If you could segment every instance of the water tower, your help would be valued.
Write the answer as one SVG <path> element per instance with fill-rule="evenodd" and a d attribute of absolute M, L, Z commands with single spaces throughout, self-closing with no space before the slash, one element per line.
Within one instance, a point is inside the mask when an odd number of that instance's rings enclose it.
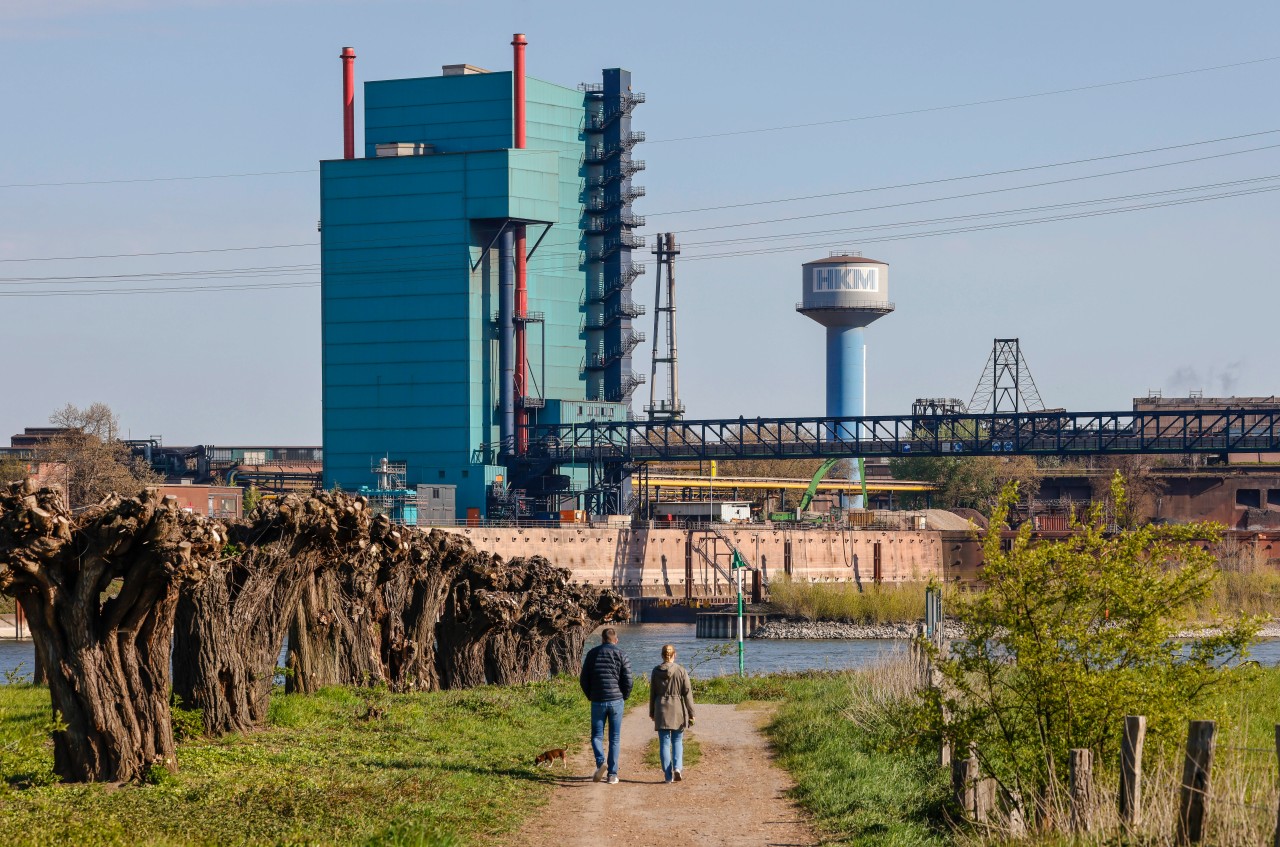
<path fill-rule="evenodd" d="M 826 415 L 830 417 L 861 417 L 866 415 L 866 350 L 864 329 L 872 322 L 895 310 L 889 299 L 888 264 L 862 257 L 860 253 L 834 253 L 828 257 L 807 262 L 802 267 L 802 302 L 796 307 L 798 311 L 826 327 Z M 850 478 L 855 482 L 860 480 L 858 468 L 854 461 Z M 855 508 L 864 507 L 859 494 L 852 500 Z"/>

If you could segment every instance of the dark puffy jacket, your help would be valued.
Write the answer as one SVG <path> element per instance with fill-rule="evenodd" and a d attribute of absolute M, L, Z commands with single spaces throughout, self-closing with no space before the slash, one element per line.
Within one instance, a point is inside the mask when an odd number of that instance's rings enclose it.
<path fill-rule="evenodd" d="M 580 677 L 581 688 L 588 699 L 594 702 L 601 702 L 626 699 L 632 690 L 633 679 L 629 661 L 626 656 L 616 645 L 604 643 L 587 652 Z"/>

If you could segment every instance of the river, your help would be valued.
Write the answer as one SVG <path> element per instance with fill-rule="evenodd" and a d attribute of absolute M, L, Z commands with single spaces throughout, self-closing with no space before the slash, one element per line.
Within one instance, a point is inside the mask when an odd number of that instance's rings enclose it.
<path fill-rule="evenodd" d="M 749 640 L 745 641 L 745 665 L 748 673 L 767 673 L 789 671 L 853 669 L 866 666 L 906 649 L 906 640 L 870 639 L 823 640 Z M 737 673 L 736 641 L 696 638 L 694 624 L 653 623 L 619 625 L 619 647 L 627 653 L 636 672 L 646 672 L 660 662 L 661 645 L 671 643 L 676 647 L 679 662 L 692 670 L 695 676 L 707 677 Z M 29 675 L 33 658 L 32 642 L 0 641 L 0 684 L 5 684 L 9 674 Z M 1266 639 L 1256 642 L 1250 657 L 1267 666 L 1280 665 L 1280 639 Z M 587 641 L 588 648 L 599 643 L 598 633 Z"/>

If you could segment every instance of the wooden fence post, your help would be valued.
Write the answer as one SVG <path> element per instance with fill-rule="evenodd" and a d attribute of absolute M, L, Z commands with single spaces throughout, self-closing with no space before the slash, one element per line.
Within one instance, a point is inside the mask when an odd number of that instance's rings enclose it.
<path fill-rule="evenodd" d="M 1093 789 L 1092 750 L 1080 748 L 1070 749 L 1070 795 L 1071 829 L 1075 832 L 1090 832 Z"/>
<path fill-rule="evenodd" d="M 980 777 L 980 768 L 976 753 L 976 748 L 971 743 L 968 757 L 963 759 L 958 758 L 952 759 L 952 787 L 956 801 L 963 809 L 966 817 L 972 820 L 975 816 L 977 805 L 977 790 Z"/>
<path fill-rule="evenodd" d="M 1026 818 L 1021 793 L 1015 790 L 1009 792 L 1008 801 L 1008 816 L 1009 836 L 1015 839 L 1026 837 L 1027 833 Z"/>
<path fill-rule="evenodd" d="M 1119 812 L 1122 824 L 1128 828 L 1136 827 L 1141 823 L 1142 811 L 1142 762 L 1146 725 L 1145 716 L 1125 716 L 1120 767 Z"/>
<path fill-rule="evenodd" d="M 940 767 L 947 767 L 951 765 L 952 759 L 952 751 L 950 742 L 944 734 L 941 740 L 939 749 Z M 944 701 L 941 705 L 941 711 L 942 721 L 944 726 L 950 723 L 951 717 L 950 710 Z"/>
<path fill-rule="evenodd" d="M 1200 843 L 1203 839 L 1207 814 L 1207 803 L 1216 731 L 1215 721 L 1190 721 L 1189 725 L 1178 811 L 1176 844 L 1181 845 Z"/>
<path fill-rule="evenodd" d="M 1273 847 L 1280 847 L 1280 803 L 1278 803 L 1277 810 L 1277 824 L 1274 836 L 1274 843 Z M 1275 726 L 1275 740 L 1278 762 L 1280 764 L 1280 724 Z"/>

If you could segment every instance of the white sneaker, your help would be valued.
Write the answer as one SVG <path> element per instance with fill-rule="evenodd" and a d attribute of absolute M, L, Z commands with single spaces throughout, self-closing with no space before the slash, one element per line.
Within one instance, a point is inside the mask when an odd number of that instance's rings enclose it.
<path fill-rule="evenodd" d="M 619 783 L 619 779 L 616 774 L 608 777 L 607 784 L 614 785 Z"/>
<path fill-rule="evenodd" d="M 594 782 L 600 782 L 604 780 L 607 772 L 607 764 L 602 764 L 597 767 L 592 778 Z"/>

